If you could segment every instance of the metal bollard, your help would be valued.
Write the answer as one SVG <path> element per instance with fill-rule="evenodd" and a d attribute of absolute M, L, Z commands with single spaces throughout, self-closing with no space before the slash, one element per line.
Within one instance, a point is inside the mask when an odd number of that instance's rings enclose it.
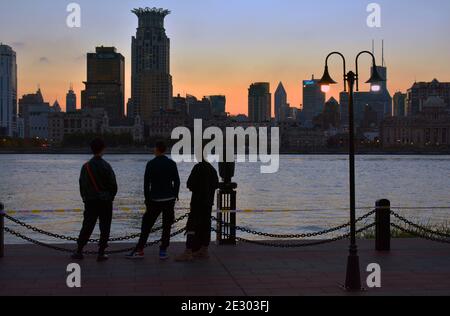
<path fill-rule="evenodd" d="M 0 203 L 0 258 L 3 258 L 4 256 L 4 218 L 5 214 L 4 211 L 4 207 L 3 203 Z"/>
<path fill-rule="evenodd" d="M 221 183 L 219 189 L 217 197 L 217 203 L 219 212 L 217 214 L 217 240 L 220 245 L 236 245 L 236 213 L 232 211 L 236 209 L 236 192 L 235 190 L 237 186 L 235 183 Z M 231 211 L 224 213 L 220 211 Z"/>
<path fill-rule="evenodd" d="M 391 204 L 389 200 L 384 199 L 376 202 L 376 251 L 390 251 L 391 235 L 390 218 L 391 214 L 391 210 L 390 208 Z"/>

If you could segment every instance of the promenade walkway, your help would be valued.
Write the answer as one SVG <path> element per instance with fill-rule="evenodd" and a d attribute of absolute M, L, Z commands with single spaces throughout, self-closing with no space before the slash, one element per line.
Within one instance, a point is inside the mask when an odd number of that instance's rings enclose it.
<path fill-rule="evenodd" d="M 66 254 L 32 245 L 7 245 L 5 257 L 0 259 L 0 296 L 15 295 L 153 295 L 176 296 L 272 296 L 287 295 L 291 296 L 306 295 L 450 295 L 450 246 L 419 239 L 400 239 L 392 241 L 392 250 L 389 254 L 374 251 L 374 241 L 359 241 L 362 279 L 364 283 L 367 276 L 366 268 L 369 263 L 379 263 L 382 269 L 382 289 L 369 289 L 363 293 L 353 294 L 342 291 L 338 285 L 344 281 L 348 244 L 346 240 L 327 245 L 301 249 L 287 249 L 269 248 L 245 244 L 234 247 L 211 246 L 211 259 L 207 261 L 197 261 L 192 263 L 160 262 L 157 257 L 157 247 L 147 249 L 147 258 L 141 261 L 128 261 L 121 255 L 113 255 L 108 262 L 97 263 L 94 257 L 88 257 L 81 262 L 82 282 L 82 289 L 70 289 L 66 287 L 67 265 L 73 261 Z M 175 242 L 170 249 L 172 255 L 182 252 L 183 244 Z M 124 244 L 113 246 L 122 248 Z"/>

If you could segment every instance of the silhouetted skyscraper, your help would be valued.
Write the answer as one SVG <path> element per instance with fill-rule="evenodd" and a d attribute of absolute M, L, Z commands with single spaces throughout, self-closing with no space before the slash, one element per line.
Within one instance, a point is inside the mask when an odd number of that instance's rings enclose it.
<path fill-rule="evenodd" d="M 123 55 L 116 52 L 116 48 L 112 47 L 102 47 L 96 47 L 96 53 L 87 53 L 87 81 L 83 83 L 87 86 L 82 93 L 82 109 L 87 108 L 103 108 L 107 113 L 109 118 L 118 119 L 123 118 L 124 114 L 124 97 L 125 81 L 124 77 L 125 61 Z"/>
<path fill-rule="evenodd" d="M 0 44 L 0 136 L 15 136 L 16 131 L 17 107 L 17 75 L 16 54 L 10 46 Z"/>
<path fill-rule="evenodd" d="M 307 80 L 303 81 L 303 100 L 302 119 L 302 123 L 307 127 L 312 127 L 312 123 L 314 118 L 315 117 L 323 112 L 325 101 L 325 93 L 321 91 L 321 87 L 318 83 L 319 80 L 315 80 L 313 75 L 312 80 Z"/>
<path fill-rule="evenodd" d="M 222 115 L 226 113 L 226 97 L 223 95 L 212 95 L 208 97 L 208 98 L 211 104 L 212 114 L 217 115 Z"/>
<path fill-rule="evenodd" d="M 288 115 L 288 111 L 287 94 L 282 82 L 280 82 L 275 93 L 274 100 L 275 98 L 275 120 L 278 122 L 284 121 Z"/>
<path fill-rule="evenodd" d="M 396 92 L 393 97 L 393 116 L 398 117 L 402 117 L 406 115 L 406 94 L 400 92 Z"/>
<path fill-rule="evenodd" d="M 270 83 L 255 83 L 250 85 L 248 99 L 248 110 L 249 120 L 252 122 L 271 122 L 271 102 Z"/>
<path fill-rule="evenodd" d="M 172 108 L 172 78 L 170 74 L 170 39 L 167 37 L 164 26 L 164 19 L 171 12 L 167 10 L 154 8 L 139 8 L 131 11 L 138 17 L 138 27 L 136 32 L 136 36 L 132 37 L 132 99 L 135 111 L 145 122 L 149 121 L 153 113 Z"/>
<path fill-rule="evenodd" d="M 77 97 L 73 89 L 72 85 L 71 85 L 66 95 L 66 112 L 75 112 L 76 110 L 77 101 Z"/>

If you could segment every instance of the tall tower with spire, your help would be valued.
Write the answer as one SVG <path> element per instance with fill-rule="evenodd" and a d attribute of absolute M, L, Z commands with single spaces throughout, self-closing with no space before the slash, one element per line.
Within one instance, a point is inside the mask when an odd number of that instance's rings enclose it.
<path fill-rule="evenodd" d="M 172 108 L 172 77 L 170 73 L 170 40 L 166 34 L 164 26 L 164 20 L 166 16 L 170 14 L 169 10 L 154 8 L 138 8 L 131 11 L 138 17 L 138 24 L 136 35 L 132 37 L 132 100 L 135 113 L 139 115 L 143 120 L 148 122 L 154 113 L 159 113 L 163 110 Z"/>
<path fill-rule="evenodd" d="M 70 86 L 69 90 L 66 95 L 66 112 L 75 112 L 77 107 L 77 97 L 73 89 L 73 85 L 71 83 Z"/>
<path fill-rule="evenodd" d="M 276 122 L 280 122 L 286 119 L 288 112 L 287 94 L 282 82 L 280 82 L 277 88 L 274 96 L 275 110 L 275 118 Z"/>

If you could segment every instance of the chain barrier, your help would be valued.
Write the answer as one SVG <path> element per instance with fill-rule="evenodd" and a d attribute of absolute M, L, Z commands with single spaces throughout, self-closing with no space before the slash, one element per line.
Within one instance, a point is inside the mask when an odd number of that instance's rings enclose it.
<path fill-rule="evenodd" d="M 24 235 L 9 228 L 5 227 L 4 230 L 12 235 L 36 245 L 51 249 L 58 251 L 69 253 L 73 253 L 75 249 L 70 249 L 54 245 L 47 244 L 31 238 Z M 107 251 L 104 253 L 109 254 L 119 254 L 129 252 L 135 249 L 134 247 L 129 247 L 131 248 L 126 248 L 117 250 Z M 174 237 L 185 232 L 185 227 L 175 232 L 169 236 Z M 161 242 L 161 240 L 156 240 L 158 241 L 153 241 L 146 244 L 145 248 L 153 246 Z M 99 253 L 95 251 L 83 251 L 83 254 L 88 255 L 96 255 Z"/>
<path fill-rule="evenodd" d="M 74 242 L 78 241 L 78 238 L 66 236 L 45 231 L 34 226 L 25 223 L 17 219 L 5 214 L 5 218 L 27 229 L 40 234 L 57 239 L 69 241 L 74 241 Z M 137 233 L 135 234 L 129 235 L 121 237 L 114 238 L 110 238 L 109 241 L 110 242 L 126 241 L 134 239 L 139 238 L 141 234 Z M 181 221 L 188 217 L 188 214 L 186 214 L 173 221 L 176 223 Z M 162 230 L 162 226 L 152 229 L 151 234 Z M 89 239 L 89 242 L 93 243 L 97 243 L 101 240 L 97 239 Z"/>
<path fill-rule="evenodd" d="M 396 218 L 402 222 L 406 223 L 406 224 L 419 230 L 432 235 L 436 235 L 445 238 L 450 238 L 450 234 L 448 234 L 441 232 L 434 231 L 432 230 L 415 223 L 396 213 L 393 211 L 391 211 L 391 214 Z"/>
<path fill-rule="evenodd" d="M 318 232 L 311 233 L 295 234 L 272 234 L 268 233 L 260 232 L 247 228 L 239 226 L 235 226 L 236 230 L 246 233 L 255 235 L 263 237 L 267 237 L 279 239 L 299 239 L 310 238 L 325 235 L 333 232 L 338 231 L 350 226 L 350 222 L 342 225 L 322 231 Z M 374 210 L 356 219 L 356 222 L 360 222 L 368 218 L 377 211 Z M 217 217 L 212 216 L 212 220 L 218 221 Z"/>
<path fill-rule="evenodd" d="M 299 248 L 326 244 L 334 242 L 341 240 L 347 239 L 350 237 L 350 233 L 336 237 L 329 239 L 317 241 L 298 244 L 291 243 L 287 244 L 277 244 L 263 241 L 251 240 L 246 239 L 239 237 L 235 237 L 236 240 L 241 242 L 246 243 L 269 247 L 280 248 Z M 376 222 L 366 226 L 356 231 L 357 234 L 361 233 L 375 226 Z M 218 231 L 214 228 L 211 230 L 216 232 Z M 230 237 L 226 233 L 225 236 Z"/>
<path fill-rule="evenodd" d="M 429 236 L 422 234 L 419 233 L 419 232 L 408 229 L 394 223 L 391 223 L 391 226 L 397 229 L 414 236 L 425 239 L 431 241 L 437 242 L 450 244 L 450 240 L 446 240 Z"/>

